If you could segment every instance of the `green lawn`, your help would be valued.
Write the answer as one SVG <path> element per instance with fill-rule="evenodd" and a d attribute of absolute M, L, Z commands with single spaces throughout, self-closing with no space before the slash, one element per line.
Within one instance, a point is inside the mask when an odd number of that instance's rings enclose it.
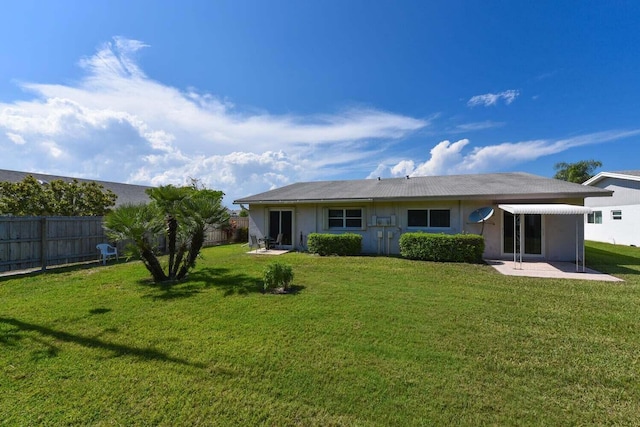
<path fill-rule="evenodd" d="M 207 249 L 187 282 L 168 288 L 149 284 L 145 268 L 136 262 L 53 271 L 48 273 L 0 279 L 0 425 L 385 425 L 640 425 L 640 249 L 590 243 L 587 254 L 588 265 L 624 278 L 620 283 L 505 277 L 487 266 L 428 263 L 381 257 L 325 258 L 293 253 L 276 259 L 294 266 L 296 293 L 289 295 L 267 295 L 260 293 L 262 268 L 276 258 L 246 255 L 238 245 Z"/>

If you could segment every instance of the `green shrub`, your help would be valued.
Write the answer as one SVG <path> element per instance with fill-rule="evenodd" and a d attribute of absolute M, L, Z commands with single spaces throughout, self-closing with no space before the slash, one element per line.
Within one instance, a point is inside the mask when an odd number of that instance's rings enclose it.
<path fill-rule="evenodd" d="M 346 256 L 353 256 L 361 254 L 362 240 L 362 236 L 354 233 L 336 234 L 329 234 L 311 233 L 308 237 L 308 249 L 310 253 L 314 253 L 323 256 L 333 255 Z"/>
<path fill-rule="evenodd" d="M 266 266 L 263 272 L 264 290 L 267 291 L 273 291 L 277 289 L 280 289 L 285 292 L 289 290 L 292 281 L 294 276 L 291 265 L 275 262 Z"/>
<path fill-rule="evenodd" d="M 455 262 L 478 263 L 482 262 L 482 257 L 484 250 L 484 239 L 482 236 L 470 234 L 459 234 L 453 235 L 414 232 L 402 234 L 399 242 L 401 255 L 406 258 L 418 260 L 449 262 Z"/>
<path fill-rule="evenodd" d="M 248 227 L 240 227 L 235 230 L 232 237 L 231 241 L 234 243 L 242 242 L 246 242 L 249 240 L 248 233 Z"/>

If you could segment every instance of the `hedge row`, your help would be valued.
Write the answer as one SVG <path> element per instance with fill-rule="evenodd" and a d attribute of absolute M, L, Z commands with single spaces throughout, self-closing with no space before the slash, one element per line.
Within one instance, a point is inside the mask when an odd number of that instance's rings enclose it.
<path fill-rule="evenodd" d="M 458 234 L 454 235 L 413 232 L 402 234 L 399 242 L 401 255 L 406 258 L 417 260 L 435 261 L 444 262 L 456 262 L 481 263 L 485 245 L 483 236 L 468 234 Z"/>
<path fill-rule="evenodd" d="M 308 250 L 311 253 L 318 254 L 324 256 L 330 255 L 349 256 L 359 255 L 361 253 L 362 243 L 362 236 L 354 233 L 336 234 L 309 233 L 307 242 Z"/>

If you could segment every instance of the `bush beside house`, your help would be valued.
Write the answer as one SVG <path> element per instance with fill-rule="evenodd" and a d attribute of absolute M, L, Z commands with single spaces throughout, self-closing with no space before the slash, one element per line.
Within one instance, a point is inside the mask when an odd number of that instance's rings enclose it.
<path fill-rule="evenodd" d="M 310 253 L 318 254 L 322 256 L 334 255 L 345 256 L 353 256 L 361 254 L 362 242 L 362 236 L 354 233 L 336 234 L 330 234 L 312 233 L 308 235 L 308 249 Z"/>
<path fill-rule="evenodd" d="M 465 234 L 458 234 L 454 235 L 423 233 L 418 232 L 414 233 L 403 233 L 399 242 L 401 255 L 406 258 L 417 260 L 448 262 L 455 262 L 478 263 L 482 262 L 482 257 L 484 250 L 484 239 L 481 235 Z"/>

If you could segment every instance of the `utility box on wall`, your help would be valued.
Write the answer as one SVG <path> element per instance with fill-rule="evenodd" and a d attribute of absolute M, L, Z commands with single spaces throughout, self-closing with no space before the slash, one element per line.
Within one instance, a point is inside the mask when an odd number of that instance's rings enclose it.
<path fill-rule="evenodd" d="M 391 226 L 395 226 L 396 224 L 396 216 L 394 215 L 383 217 L 374 215 L 372 216 L 372 220 L 371 222 L 372 226 L 380 226 L 384 227 Z"/>

